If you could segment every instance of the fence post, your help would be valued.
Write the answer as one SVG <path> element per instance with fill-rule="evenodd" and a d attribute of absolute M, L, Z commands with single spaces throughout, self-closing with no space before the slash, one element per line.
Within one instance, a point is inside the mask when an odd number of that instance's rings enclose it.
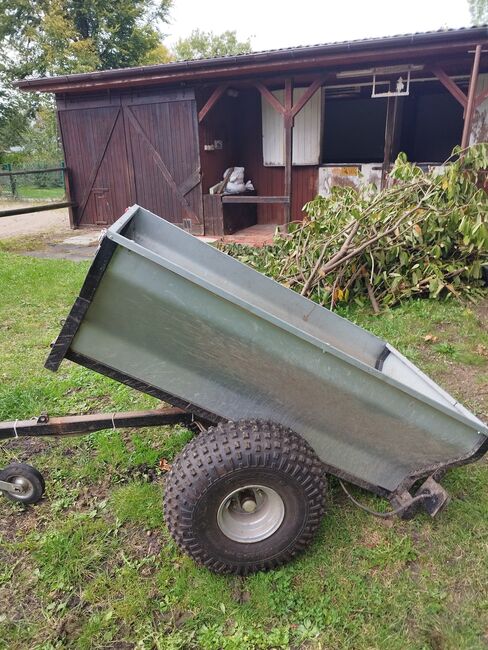
<path fill-rule="evenodd" d="M 71 191 L 69 170 L 63 162 L 63 176 L 65 191 L 65 200 L 71 203 L 73 200 L 71 195 Z M 73 206 L 69 204 L 68 209 L 70 225 L 70 229 L 75 229 L 77 225 L 75 219 L 75 214 Z"/>
<path fill-rule="evenodd" d="M 11 174 L 9 177 L 11 192 L 13 198 L 18 198 L 17 195 L 17 185 L 15 177 Z M 7 163 L 7 169 L 8 171 L 12 171 L 12 167 L 11 163 Z"/>

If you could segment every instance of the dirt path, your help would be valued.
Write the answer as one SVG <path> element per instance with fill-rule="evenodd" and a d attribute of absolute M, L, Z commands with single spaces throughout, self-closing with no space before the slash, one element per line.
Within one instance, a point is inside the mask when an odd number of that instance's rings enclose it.
<path fill-rule="evenodd" d="M 68 234 L 70 226 L 67 208 L 53 210 L 26 214 L 0 218 L 0 239 L 6 239 L 26 235 L 36 234 L 54 231 L 58 234 L 61 232 Z M 27 207 L 43 203 L 37 203 L 17 201 L 13 202 L 0 201 L 0 210 L 5 210 L 11 208 L 16 208 Z"/>

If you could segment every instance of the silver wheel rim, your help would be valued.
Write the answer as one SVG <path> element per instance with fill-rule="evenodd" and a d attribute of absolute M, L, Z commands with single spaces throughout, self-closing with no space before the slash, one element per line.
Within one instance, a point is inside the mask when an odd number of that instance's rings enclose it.
<path fill-rule="evenodd" d="M 249 485 L 235 490 L 227 495 L 220 504 L 217 514 L 217 523 L 223 534 L 234 541 L 245 543 L 255 543 L 268 538 L 279 528 L 284 518 L 285 509 L 283 500 L 274 489 L 261 485 Z"/>
<path fill-rule="evenodd" d="M 15 476 L 9 481 L 15 485 L 16 489 L 12 496 L 13 496 L 18 500 L 24 500 L 29 499 L 32 495 L 34 491 L 34 487 L 32 483 L 26 478 L 21 476 Z"/>

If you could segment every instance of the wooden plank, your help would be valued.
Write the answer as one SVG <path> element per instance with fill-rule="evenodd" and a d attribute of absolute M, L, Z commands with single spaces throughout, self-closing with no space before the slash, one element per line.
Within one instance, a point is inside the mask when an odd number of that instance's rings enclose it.
<path fill-rule="evenodd" d="M 472 120 L 475 107 L 476 91 L 482 47 L 479 43 L 476 47 L 468 92 L 468 98 L 465 111 L 464 124 L 461 144 L 461 148 L 464 149 L 469 145 L 469 140 L 471 132 Z"/>
<path fill-rule="evenodd" d="M 308 102 L 317 91 L 324 83 L 328 75 L 322 75 L 314 80 L 310 86 L 306 90 L 297 102 L 293 105 L 292 110 L 292 114 L 294 118 Z"/>
<path fill-rule="evenodd" d="M 242 204 L 246 203 L 251 204 L 287 204 L 291 201 L 288 196 L 255 196 L 233 195 L 222 195 L 222 203 L 235 204 Z"/>
<path fill-rule="evenodd" d="M 204 223 L 205 223 L 205 235 L 216 236 L 220 236 L 224 234 L 223 213 L 222 201 L 220 200 L 220 196 L 205 194 L 203 197 Z"/>
<path fill-rule="evenodd" d="M 275 110 L 283 115 L 285 114 L 285 108 L 266 86 L 260 82 L 255 82 L 255 87 L 260 91 L 261 95 Z"/>
<path fill-rule="evenodd" d="M 292 187 L 292 171 L 293 149 L 293 130 L 294 118 L 292 113 L 293 99 L 293 84 L 292 79 L 287 79 L 285 83 L 285 111 L 284 118 L 285 140 L 285 158 L 284 181 L 284 194 L 288 197 L 288 201 L 285 205 L 284 213 L 285 217 L 285 224 L 290 223 L 291 217 Z"/>
<path fill-rule="evenodd" d="M 63 175 L 65 190 L 65 198 L 71 205 L 67 206 L 68 210 L 70 226 L 73 229 L 75 226 L 73 204 L 71 187 L 70 170 L 66 167 L 64 167 Z"/>
<path fill-rule="evenodd" d="M 269 56 L 262 58 L 258 64 L 256 60 L 236 63 L 236 57 L 228 57 L 229 61 L 222 62 L 218 67 L 202 65 L 201 61 L 194 62 L 195 66 L 164 66 L 150 74 L 147 69 L 140 73 L 136 70 L 129 74 L 124 70 L 116 70 L 117 74 L 107 78 L 100 72 L 85 76 L 81 74 L 77 79 L 61 78 L 46 78 L 37 80 L 25 80 L 17 85 L 24 90 L 41 89 L 45 92 L 53 92 L 59 94 L 65 92 L 102 90 L 111 87 L 116 88 L 157 85 L 166 83 L 174 85 L 183 82 L 192 83 L 209 79 L 213 81 L 232 75 L 241 77 L 255 75 L 289 73 L 300 69 L 344 67 L 358 63 L 364 65 L 365 59 L 371 64 L 377 61 L 381 66 L 386 61 L 404 62 L 412 57 L 416 60 L 420 58 L 438 60 L 440 56 L 449 56 L 465 52 L 476 45 L 479 38 L 479 31 L 474 30 L 472 34 L 449 45 L 443 42 L 420 45 L 399 41 L 394 44 L 386 41 L 376 48 L 367 49 L 367 56 L 364 49 L 357 49 L 337 46 L 322 50 L 297 52 L 293 58 L 286 56 L 277 59 Z"/>
<path fill-rule="evenodd" d="M 0 172 L 0 177 L 10 176 L 23 175 L 32 174 L 36 173 L 37 174 L 46 172 L 51 172 L 64 171 L 65 167 L 53 167 L 49 168 L 41 168 L 29 170 L 22 170 L 14 171 Z"/>
<path fill-rule="evenodd" d="M 124 138 L 126 154 L 126 166 L 129 182 L 128 187 L 131 204 L 137 203 L 137 193 L 134 169 L 134 163 L 132 145 L 129 132 L 129 128 L 127 124 L 128 119 L 126 113 L 126 109 L 122 108 L 123 116 L 123 122 Z"/>
<path fill-rule="evenodd" d="M 467 101 L 467 97 L 457 84 L 438 66 L 432 66 L 431 68 L 432 72 L 436 75 L 439 80 L 445 87 L 462 106 L 466 109 Z"/>
<path fill-rule="evenodd" d="M 393 154 L 393 146 L 397 127 L 398 97 L 388 97 L 387 110 L 385 129 L 384 156 L 382 168 L 381 188 L 385 188 L 387 181 L 387 175 L 388 175 Z"/>
<path fill-rule="evenodd" d="M 120 114 L 120 107 L 116 111 L 105 142 L 96 160 L 96 162 L 90 174 L 82 201 L 80 203 L 78 214 L 78 221 L 81 221 L 94 184 L 99 170 L 104 158 L 117 122 Z"/>
<path fill-rule="evenodd" d="M 178 186 L 178 190 L 182 196 L 185 196 L 200 183 L 201 179 L 200 168 L 199 168 L 192 172 L 192 174 L 184 181 Z"/>
<path fill-rule="evenodd" d="M 201 223 L 200 218 L 193 210 L 185 198 L 180 192 L 174 179 L 161 157 L 147 136 L 144 130 L 135 116 L 130 107 L 127 107 L 127 115 L 131 124 L 152 154 L 154 162 L 181 205 L 183 209 L 190 219 L 193 218 L 197 223 Z"/>
<path fill-rule="evenodd" d="M 220 84 L 213 92 L 205 104 L 198 114 L 198 123 L 202 122 L 205 117 L 218 101 L 226 91 L 228 87 L 228 84 Z"/>
<path fill-rule="evenodd" d="M 71 207 L 75 206 L 75 203 L 68 201 L 61 202 L 53 203 L 42 205 L 37 205 L 29 207 L 11 209 L 0 211 L 0 218 L 3 217 L 26 214 L 37 212 L 46 211 L 61 208 L 67 207 Z"/>

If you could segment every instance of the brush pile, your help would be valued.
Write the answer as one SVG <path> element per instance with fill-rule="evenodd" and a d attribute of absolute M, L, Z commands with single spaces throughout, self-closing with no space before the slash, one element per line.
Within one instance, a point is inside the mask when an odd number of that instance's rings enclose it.
<path fill-rule="evenodd" d="M 369 300 L 375 312 L 415 296 L 438 298 L 448 295 L 474 301 L 482 292 L 482 266 L 488 263 L 488 196 L 482 187 L 488 165 L 488 144 L 470 146 L 461 157 L 456 149 L 451 160 L 440 170 L 423 171 L 400 154 L 390 175 L 391 186 L 377 193 L 370 187 L 359 192 L 353 188 L 335 187 L 329 197 L 317 197 L 305 206 L 306 216 L 304 221 L 290 224 L 287 235 L 275 237 L 273 245 L 261 249 L 232 245 L 221 246 L 225 251 L 305 296 L 331 308 L 338 304 L 352 301 L 361 304 Z"/>

